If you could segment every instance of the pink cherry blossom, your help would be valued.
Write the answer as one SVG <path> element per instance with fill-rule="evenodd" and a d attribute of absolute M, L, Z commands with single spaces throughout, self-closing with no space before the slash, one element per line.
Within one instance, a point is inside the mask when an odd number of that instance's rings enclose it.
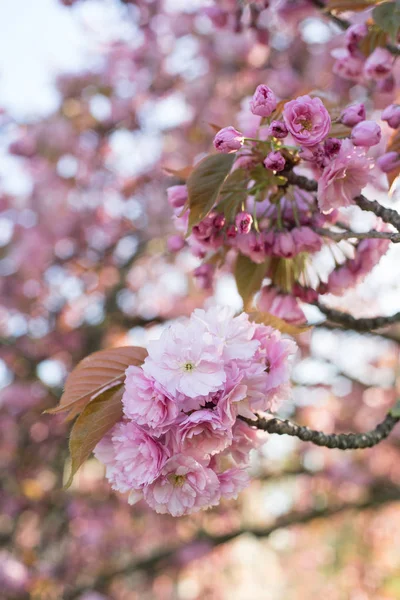
<path fill-rule="evenodd" d="M 195 411 L 179 424 L 177 434 L 180 441 L 182 452 L 186 455 L 191 455 L 196 457 L 200 460 L 206 456 L 218 453 L 225 449 L 231 442 L 232 436 L 231 429 L 226 427 L 216 412 L 206 409 Z"/>
<path fill-rule="evenodd" d="M 155 380 L 146 376 L 142 369 L 136 366 L 129 366 L 126 371 L 125 388 L 122 400 L 125 415 L 129 418 L 135 421 L 138 425 L 145 426 L 155 430 L 159 430 L 171 425 L 175 421 L 178 414 L 178 407 L 176 401 L 167 395 Z"/>
<path fill-rule="evenodd" d="M 95 456 L 106 465 L 106 475 L 113 488 L 122 493 L 132 489 L 140 489 L 152 482 L 159 474 L 168 456 L 166 449 L 154 438 L 147 434 L 143 429 L 132 422 L 117 424 L 108 436 L 101 441 L 95 448 Z"/>
<path fill-rule="evenodd" d="M 182 454 L 178 454 L 170 458 L 165 464 L 158 478 L 144 490 L 144 500 L 158 513 L 164 514 L 168 513 L 175 517 L 195 512 L 217 504 L 220 498 L 220 485 L 216 473 L 211 469 L 204 466 L 191 457 Z"/>
<path fill-rule="evenodd" d="M 186 323 L 178 323 L 163 332 L 159 340 L 150 342 L 148 348 L 149 353 L 143 365 L 144 372 L 158 381 L 165 389 L 167 393 L 172 394 L 180 393 L 191 398 L 199 396 L 204 396 L 213 391 L 217 391 L 226 379 L 220 349 L 212 345 L 212 337 L 200 320 L 196 319 Z"/>
<path fill-rule="evenodd" d="M 351 205 L 354 201 L 354 197 L 359 195 L 370 179 L 370 162 L 364 153 L 359 149 L 354 147 L 350 140 L 345 139 L 343 142 L 340 150 L 338 154 L 323 171 L 318 183 L 318 192 L 317 194 L 319 207 L 322 212 L 328 213 L 334 209 Z"/>
<path fill-rule="evenodd" d="M 236 499 L 239 493 L 249 485 L 250 480 L 249 475 L 246 469 L 232 468 L 220 473 L 218 473 L 218 477 L 220 484 L 221 495 L 228 499 Z"/>
<path fill-rule="evenodd" d="M 283 112 L 283 117 L 287 128 L 296 142 L 303 146 L 313 146 L 323 140 L 329 132 L 331 125 L 331 118 L 321 99 L 317 97 L 313 98 L 307 95 L 297 98 L 285 104 Z"/>
<path fill-rule="evenodd" d="M 252 339 L 256 330 L 256 325 L 250 322 L 247 313 L 242 313 L 234 318 L 234 310 L 229 307 L 217 307 L 210 308 L 206 311 L 200 309 L 196 309 L 193 314 L 194 320 L 198 320 L 207 330 L 214 340 L 214 344 L 219 346 L 224 360 L 228 361 L 238 359 L 251 359 L 254 355 L 259 345 L 259 341 Z"/>

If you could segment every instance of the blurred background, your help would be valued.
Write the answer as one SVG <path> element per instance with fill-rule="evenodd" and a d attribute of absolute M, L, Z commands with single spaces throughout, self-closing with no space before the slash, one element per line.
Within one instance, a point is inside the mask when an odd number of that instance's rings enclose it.
<path fill-rule="evenodd" d="M 357 84 L 333 76 L 331 50 L 341 45 L 343 33 L 308 0 L 257 2 L 244 10 L 232 0 L 11 0 L 0 3 L 0 597 L 6 600 L 143 600 L 298 600 L 323 597 L 327 600 L 394 600 L 400 598 L 400 430 L 374 449 L 348 452 L 318 448 L 284 436 L 272 436 L 252 460 L 253 484 L 235 501 L 222 502 L 216 509 L 179 519 L 154 514 L 142 503 L 130 508 L 125 498 L 112 492 L 99 463 L 91 458 L 81 469 L 69 491 L 61 489 L 69 468 L 67 448 L 68 425 L 41 412 L 57 404 L 67 372 L 89 353 L 111 345 L 143 345 L 160 334 L 169 321 L 200 306 L 218 302 L 242 308 L 231 274 L 222 274 L 213 292 L 198 289 L 190 272 L 200 263 L 186 250 L 174 256 L 167 249 L 167 238 L 174 230 L 165 187 L 182 182 L 174 172 L 189 166 L 211 148 L 212 124 L 241 126 L 243 100 L 265 81 L 283 99 L 315 88 L 329 95 L 334 87 L 338 103 L 364 99 L 370 109 L 388 105 L 392 92 L 379 91 L 371 100 Z M 298 337 L 300 350 L 293 377 L 293 396 L 279 414 L 324 431 L 361 431 L 375 427 L 395 400 L 400 331 L 394 327 L 384 334 L 364 335 L 326 328 L 317 312 L 308 315 L 320 325 Z M 361 286 L 334 303 L 360 316 L 393 313 L 399 303 L 398 252 L 393 248 Z M 385 186 L 378 181 L 373 197 L 396 207 L 396 196 L 388 199 Z"/>

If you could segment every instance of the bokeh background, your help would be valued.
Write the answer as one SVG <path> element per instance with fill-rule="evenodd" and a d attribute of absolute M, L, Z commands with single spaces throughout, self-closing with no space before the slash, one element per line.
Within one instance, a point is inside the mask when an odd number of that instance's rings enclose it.
<path fill-rule="evenodd" d="M 145 600 L 302 600 L 324 596 L 325 600 L 394 600 L 400 597 L 400 432 L 395 430 L 389 440 L 370 450 L 347 452 L 317 448 L 283 436 L 272 436 L 252 460 L 253 484 L 235 501 L 227 501 L 211 511 L 179 519 L 154 514 L 141 503 L 132 508 L 109 488 L 100 464 L 92 458 L 81 469 L 69 491 L 61 489 L 69 466 L 67 451 L 68 426 L 58 417 L 41 414 L 57 403 L 67 373 L 88 353 L 114 345 L 141 345 L 158 336 L 171 319 L 191 312 L 195 307 L 216 302 L 242 308 L 231 274 L 223 272 L 213 292 L 199 290 L 190 272 L 199 264 L 186 250 L 175 256 L 166 249 L 173 224 L 165 193 L 166 186 L 182 182 L 174 172 L 189 166 L 211 148 L 213 125 L 239 125 L 246 117 L 240 106 L 259 83 L 266 82 L 283 99 L 315 88 L 343 103 L 361 99 L 378 109 L 390 102 L 389 92 L 366 98 L 362 88 L 333 75 L 331 51 L 342 44 L 342 32 L 308 0 L 279 0 L 238 17 L 236 2 L 203 0 L 3 0 L 0 4 L 0 595 L 4 600 Z M 393 328 L 383 335 L 359 334 L 329 329 L 316 309 L 307 316 L 318 326 L 298 337 L 300 349 L 293 375 L 293 395 L 279 413 L 323 431 L 362 431 L 375 426 L 395 401 L 400 331 Z M 363 284 L 334 304 L 362 316 L 394 313 L 399 303 L 398 252 L 393 248 Z M 396 194 L 389 199 L 384 182 L 377 181 L 373 197 L 396 207 Z M 227 12 L 225 22 L 205 9 L 217 6 Z"/>

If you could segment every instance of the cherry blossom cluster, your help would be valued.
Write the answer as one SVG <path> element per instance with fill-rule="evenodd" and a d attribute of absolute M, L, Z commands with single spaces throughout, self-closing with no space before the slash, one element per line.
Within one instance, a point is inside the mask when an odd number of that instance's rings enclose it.
<path fill-rule="evenodd" d="M 394 57 L 387 48 L 380 46 L 376 47 L 367 57 L 362 45 L 369 33 L 369 29 L 366 23 L 360 23 L 352 25 L 348 28 L 345 34 L 345 43 L 344 47 L 333 49 L 332 56 L 336 59 L 333 67 L 334 73 L 345 79 L 365 84 L 375 83 L 380 92 L 390 92 L 394 89 L 395 83 L 393 75 Z"/>
<path fill-rule="evenodd" d="M 179 185 L 168 188 L 168 200 L 174 210 L 176 227 L 181 234 L 169 238 L 170 251 L 179 251 L 186 243 L 194 254 L 204 262 L 193 272 L 201 287 L 211 289 L 216 263 L 234 264 L 228 258 L 235 253 L 249 257 L 253 263 L 265 265 L 265 279 L 269 281 L 261 290 L 259 307 L 294 323 L 302 323 L 305 318 L 298 301 L 315 302 L 319 295 L 356 285 L 372 268 L 389 247 L 385 240 L 349 245 L 347 251 L 335 261 L 331 273 L 317 278 L 310 275 L 313 259 L 325 245 L 338 247 L 337 242 L 324 236 L 323 227 L 349 226 L 348 217 L 339 210 L 353 205 L 356 197 L 372 179 L 375 164 L 385 173 L 400 164 L 397 152 L 384 153 L 376 162 L 368 155 L 369 149 L 380 142 L 382 133 L 379 124 L 366 118 L 365 104 L 357 103 L 344 108 L 334 119 L 319 97 L 301 96 L 282 104 L 268 85 L 259 85 L 251 99 L 238 115 L 240 130 L 230 126 L 220 129 L 214 139 L 214 146 L 218 153 L 235 154 L 232 170 L 221 190 L 215 205 L 206 217 L 192 228 L 187 236 L 190 210 L 187 187 Z M 287 177 L 298 165 L 309 171 L 318 184 L 316 193 L 307 191 L 289 182 Z M 400 126 L 400 106 L 391 105 L 383 111 L 382 118 L 392 127 Z M 331 133 L 335 124 L 348 129 L 348 137 L 338 138 Z M 382 222 L 377 218 L 375 228 L 382 228 Z"/>
<path fill-rule="evenodd" d="M 235 317 L 231 308 L 214 307 L 207 310 L 196 309 L 190 318 L 174 324 L 164 331 L 159 339 L 149 343 L 147 357 L 141 367 L 128 366 L 122 402 L 124 417 L 96 447 L 95 455 L 106 467 L 106 475 L 114 490 L 128 492 L 131 505 L 142 498 L 157 512 L 179 516 L 218 504 L 221 497 L 234 498 L 248 483 L 249 452 L 262 442 L 258 432 L 238 417 L 254 418 L 254 411 L 273 411 L 289 393 L 290 360 L 296 350 L 296 344 L 271 327 L 251 322 L 246 312 Z"/>

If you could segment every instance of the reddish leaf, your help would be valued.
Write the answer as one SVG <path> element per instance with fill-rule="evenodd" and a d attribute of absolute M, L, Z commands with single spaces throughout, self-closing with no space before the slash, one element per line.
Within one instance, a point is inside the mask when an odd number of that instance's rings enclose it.
<path fill-rule="evenodd" d="M 94 353 L 82 360 L 70 374 L 67 379 L 64 392 L 57 407 L 47 410 L 51 414 L 68 411 L 67 420 L 72 419 L 83 410 L 88 403 L 107 390 L 116 388 L 124 382 L 126 368 L 130 365 L 141 365 L 147 355 L 145 348 L 126 346 L 128 347 L 112 348 Z"/>
<path fill-rule="evenodd" d="M 79 468 L 87 459 L 97 444 L 106 434 L 122 417 L 122 400 L 123 388 L 121 383 L 117 389 L 108 390 L 98 396 L 87 405 L 79 416 L 72 428 L 70 436 L 69 446 L 71 458 L 71 472 L 65 487 L 69 487 L 75 474 Z"/>

